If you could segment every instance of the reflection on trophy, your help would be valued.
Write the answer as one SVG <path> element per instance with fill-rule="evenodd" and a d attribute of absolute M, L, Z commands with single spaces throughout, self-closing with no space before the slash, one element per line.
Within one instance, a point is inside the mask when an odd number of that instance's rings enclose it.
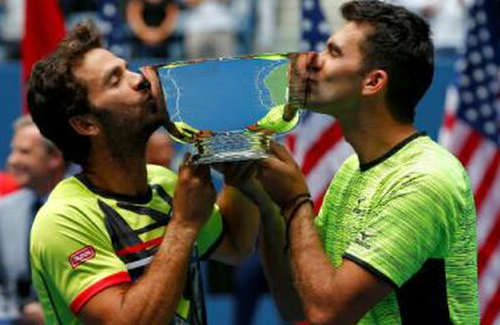
<path fill-rule="evenodd" d="M 304 53 L 290 53 L 288 54 L 269 54 L 178 62 L 154 67 L 159 79 L 167 110 L 166 128 L 176 140 L 190 144 L 196 149 L 195 163 L 204 163 L 266 158 L 269 141 L 272 136 L 290 131 L 299 122 L 299 112 L 306 102 L 307 86 Z"/>

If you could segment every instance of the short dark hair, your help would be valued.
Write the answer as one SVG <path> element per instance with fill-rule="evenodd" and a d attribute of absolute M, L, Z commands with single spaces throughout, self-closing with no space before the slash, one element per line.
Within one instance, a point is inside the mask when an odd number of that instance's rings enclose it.
<path fill-rule="evenodd" d="M 46 58 L 36 63 L 30 76 L 27 87 L 27 103 L 33 119 L 44 136 L 54 142 L 57 147 L 61 150 L 66 160 L 81 164 L 86 164 L 90 148 L 90 141 L 88 137 L 78 134 L 68 122 L 71 117 L 87 113 L 90 109 L 87 87 L 76 79 L 72 70 L 81 63 L 84 56 L 90 50 L 102 47 L 100 34 L 96 26 L 90 22 L 83 22 L 70 31 L 55 51 Z"/>
<path fill-rule="evenodd" d="M 413 122 L 417 104 L 428 89 L 432 81 L 434 72 L 434 50 L 429 25 L 424 19 L 402 7 L 389 4 L 374 0 L 346 2 L 341 8 L 341 12 L 344 19 L 349 22 L 366 23 L 373 28 L 361 45 L 361 49 L 364 54 L 364 65 L 361 71 L 365 73 L 374 69 L 382 69 L 386 71 L 389 77 L 386 96 L 390 112 L 395 119 L 402 122 Z"/>

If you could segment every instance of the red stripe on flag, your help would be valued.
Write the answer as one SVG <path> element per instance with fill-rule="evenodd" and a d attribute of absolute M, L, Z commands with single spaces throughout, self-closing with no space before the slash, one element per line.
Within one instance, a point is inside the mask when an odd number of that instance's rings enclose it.
<path fill-rule="evenodd" d="M 467 166 L 473 154 L 481 143 L 482 137 L 479 133 L 472 129 L 467 139 L 465 139 L 464 144 L 464 145 L 458 153 L 457 156 L 464 166 Z"/>
<path fill-rule="evenodd" d="M 489 193 L 497 174 L 500 167 L 500 151 L 497 150 L 482 179 L 479 186 L 476 191 L 475 196 L 476 207 L 479 212 L 485 199 Z"/>
<path fill-rule="evenodd" d="M 443 126 L 446 130 L 451 131 L 454 127 L 456 123 L 456 117 L 454 114 L 446 113 L 445 114 L 443 121 Z"/>
<path fill-rule="evenodd" d="M 492 217 L 495 221 L 493 227 L 489 230 L 487 239 L 479 250 L 478 257 L 478 272 L 480 278 L 483 272 L 486 268 L 489 262 L 492 257 L 492 255 L 499 244 L 500 232 L 500 211 L 497 211 L 496 216 L 484 216 L 487 217 Z"/>
<path fill-rule="evenodd" d="M 487 303 L 481 318 L 481 325 L 487 325 L 498 324 L 494 321 L 497 319 L 498 314 L 500 310 L 500 282 L 497 282 L 497 285 L 493 295 L 490 301 L 488 302 Z"/>
<path fill-rule="evenodd" d="M 305 156 L 303 165 L 302 166 L 302 170 L 303 174 L 307 176 L 309 173 L 316 165 L 326 153 L 342 139 L 342 133 L 341 128 L 339 123 L 334 122 L 324 130 L 320 137 L 318 137 Z"/>
<path fill-rule="evenodd" d="M 296 148 L 297 136 L 296 134 L 289 134 L 285 139 L 285 144 L 290 151 L 290 152 L 294 153 Z"/>
<path fill-rule="evenodd" d="M 325 195 L 328 189 L 328 186 L 323 192 L 322 190 L 322 194 L 316 198 L 313 198 L 314 202 L 313 204 L 314 206 L 314 211 L 317 216 L 318 213 L 320 208 L 321 208 L 324 198 Z"/>

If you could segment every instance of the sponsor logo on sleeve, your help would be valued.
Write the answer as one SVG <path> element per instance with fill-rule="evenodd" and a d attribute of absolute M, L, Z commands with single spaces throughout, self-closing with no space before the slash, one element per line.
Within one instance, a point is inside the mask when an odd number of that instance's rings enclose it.
<path fill-rule="evenodd" d="M 93 247 L 91 246 L 87 246 L 74 252 L 70 255 L 68 259 L 70 264 L 73 268 L 75 268 L 81 264 L 95 257 L 95 251 Z"/>

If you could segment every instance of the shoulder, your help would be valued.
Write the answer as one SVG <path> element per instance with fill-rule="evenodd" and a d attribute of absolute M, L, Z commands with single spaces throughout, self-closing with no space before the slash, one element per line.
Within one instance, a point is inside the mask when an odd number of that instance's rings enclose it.
<path fill-rule="evenodd" d="M 32 227 L 32 241 L 36 242 L 54 238 L 59 235 L 69 236 L 70 233 L 74 234 L 83 233 L 89 230 L 88 228 L 95 224 L 93 216 L 98 210 L 97 200 L 98 196 L 92 192 L 75 177 L 71 177 L 58 184 L 49 197 L 47 201 L 38 212 Z"/>
<path fill-rule="evenodd" d="M 173 171 L 162 166 L 147 164 L 148 182 L 151 184 L 157 184 L 161 185 L 167 189 L 173 189 L 177 180 L 177 174 L 173 172 Z"/>
<path fill-rule="evenodd" d="M 27 189 L 22 189 L 0 198 L 0 217 L 4 215 L 2 212 L 11 210 L 9 211 L 15 212 L 24 206 L 29 207 L 30 203 L 36 198 L 33 192 Z"/>
<path fill-rule="evenodd" d="M 407 153 L 407 157 L 401 157 L 406 162 L 402 164 L 402 171 L 410 175 L 414 175 L 422 178 L 431 183 L 438 183 L 443 187 L 469 186 L 469 179 L 465 169 L 457 158 L 443 147 L 426 136 L 417 140 L 414 146 L 410 147 Z"/>

